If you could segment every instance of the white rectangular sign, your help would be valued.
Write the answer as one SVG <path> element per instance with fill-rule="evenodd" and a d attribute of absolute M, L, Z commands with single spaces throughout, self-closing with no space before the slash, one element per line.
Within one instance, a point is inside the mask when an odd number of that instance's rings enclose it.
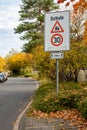
<path fill-rule="evenodd" d="M 60 52 L 56 52 L 58 53 L 51 53 L 51 59 L 60 59 L 64 57 L 64 54 Z"/>
<path fill-rule="evenodd" d="M 44 41 L 45 39 L 45 46 L 44 44 L 45 48 L 45 51 L 53 52 L 58 51 L 62 51 L 69 50 L 70 48 L 70 15 L 69 11 L 61 11 L 59 12 L 49 12 L 45 14 L 45 36 Z"/>

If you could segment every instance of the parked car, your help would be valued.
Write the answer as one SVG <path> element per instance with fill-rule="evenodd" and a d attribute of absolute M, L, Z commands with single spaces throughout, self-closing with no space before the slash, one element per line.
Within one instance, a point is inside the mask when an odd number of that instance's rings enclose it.
<path fill-rule="evenodd" d="M 8 78 L 6 74 L 4 73 L 0 73 L 0 83 L 3 82 L 7 81 Z"/>

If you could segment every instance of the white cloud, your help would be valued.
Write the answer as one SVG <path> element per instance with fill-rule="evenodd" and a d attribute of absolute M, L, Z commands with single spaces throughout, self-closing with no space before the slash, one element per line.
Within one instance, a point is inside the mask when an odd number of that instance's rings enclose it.
<path fill-rule="evenodd" d="M 14 34 L 14 27 L 17 27 L 19 24 L 19 20 L 18 22 L 19 16 L 18 12 L 20 8 L 19 4 L 21 3 L 21 0 L 0 0 L 0 56 L 4 56 L 2 57 L 6 56 L 6 53 L 7 55 L 9 51 L 13 48 L 20 51 L 23 44 L 23 40 L 22 42 L 19 37 L 21 36 L 17 34 Z"/>
<path fill-rule="evenodd" d="M 1 9 L 3 10 L 0 10 L 0 28 L 13 28 L 17 26 L 19 24 L 18 20 L 19 14 L 18 15 L 19 7 L 20 6 L 13 6 L 15 5 L 11 6 L 9 5 L 7 8 L 6 4 L 4 8 Z"/>

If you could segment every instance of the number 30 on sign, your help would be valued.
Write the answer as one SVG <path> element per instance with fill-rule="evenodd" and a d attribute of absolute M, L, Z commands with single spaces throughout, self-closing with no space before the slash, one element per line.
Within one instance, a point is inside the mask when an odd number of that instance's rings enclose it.
<path fill-rule="evenodd" d="M 59 46 L 63 43 L 63 39 L 62 35 L 58 34 L 54 34 L 51 38 L 51 44 L 54 46 Z"/>

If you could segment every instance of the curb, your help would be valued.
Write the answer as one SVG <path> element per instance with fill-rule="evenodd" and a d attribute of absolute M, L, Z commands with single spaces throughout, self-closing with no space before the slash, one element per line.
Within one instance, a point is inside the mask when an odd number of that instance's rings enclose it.
<path fill-rule="evenodd" d="M 25 113 L 30 106 L 32 104 L 33 100 L 31 100 L 26 107 L 21 113 L 18 117 L 16 121 L 15 122 L 14 127 L 13 125 L 13 130 L 19 130 L 19 125 L 22 118 Z"/>

